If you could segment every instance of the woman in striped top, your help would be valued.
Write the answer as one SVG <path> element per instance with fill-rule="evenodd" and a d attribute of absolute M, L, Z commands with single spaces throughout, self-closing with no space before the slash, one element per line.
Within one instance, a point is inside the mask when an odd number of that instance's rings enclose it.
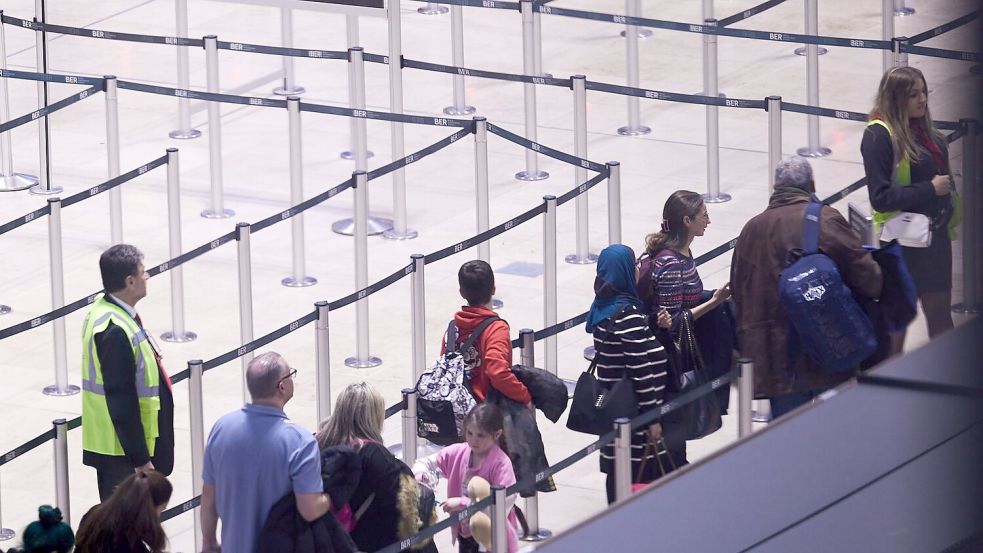
<path fill-rule="evenodd" d="M 666 378 L 666 353 L 650 329 L 642 301 L 636 296 L 636 274 L 633 251 L 627 246 L 615 244 L 607 247 L 600 253 L 597 265 L 597 277 L 594 284 L 595 298 L 588 315 L 586 330 L 592 333 L 597 358 L 596 375 L 599 381 L 613 384 L 627 375 L 631 379 L 640 414 L 655 408 L 663 401 Z M 645 443 L 659 439 L 663 430 L 657 421 L 647 428 L 637 430 L 632 437 L 632 482 L 648 482 L 659 476 L 658 462 L 649 455 L 645 473 L 640 476 L 638 471 L 645 453 Z M 607 475 L 606 486 L 608 503 L 614 502 L 613 444 L 602 447 L 600 458 L 600 470 Z M 662 461 L 668 470 L 668 459 Z"/>

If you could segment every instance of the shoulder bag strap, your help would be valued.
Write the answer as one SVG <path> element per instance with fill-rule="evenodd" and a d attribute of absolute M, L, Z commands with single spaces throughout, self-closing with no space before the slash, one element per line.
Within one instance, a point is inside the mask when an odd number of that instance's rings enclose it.
<path fill-rule="evenodd" d="M 620 307 L 606 320 L 609 324 L 602 341 L 606 341 L 610 337 L 614 330 L 614 322 L 627 310 L 630 305 L 625 304 Z M 596 349 L 595 350 L 595 354 L 591 362 L 587 371 L 591 374 L 595 374 L 598 356 Z"/>
<path fill-rule="evenodd" d="M 803 231 L 803 251 L 805 255 L 815 254 L 818 250 L 818 243 L 820 227 L 820 215 L 823 205 L 816 201 L 811 201 L 807 206 L 805 213 Z"/>

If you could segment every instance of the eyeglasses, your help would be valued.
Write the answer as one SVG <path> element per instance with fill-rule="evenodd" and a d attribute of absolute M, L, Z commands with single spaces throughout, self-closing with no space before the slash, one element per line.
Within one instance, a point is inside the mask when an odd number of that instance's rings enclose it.
<path fill-rule="evenodd" d="M 293 378 L 297 373 L 297 369 L 293 368 L 291 368 L 287 375 L 283 377 L 278 381 L 277 386 L 281 383 L 288 379 Z"/>

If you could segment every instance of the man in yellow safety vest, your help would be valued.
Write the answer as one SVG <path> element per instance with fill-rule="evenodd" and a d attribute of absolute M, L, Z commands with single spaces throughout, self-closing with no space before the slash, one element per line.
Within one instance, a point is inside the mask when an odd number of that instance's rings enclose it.
<path fill-rule="evenodd" d="M 174 455 L 173 398 L 169 379 L 160 360 L 160 352 L 151 334 L 144 328 L 135 308 L 137 302 L 146 296 L 148 275 L 142 262 L 143 254 L 133 245 L 119 244 L 111 247 L 102 254 L 99 262 L 104 292 L 93 304 L 83 323 L 82 386 L 82 425 L 83 463 L 96 469 L 100 500 L 104 501 L 127 475 L 143 470 L 156 470 L 166 475 L 172 472 Z"/>

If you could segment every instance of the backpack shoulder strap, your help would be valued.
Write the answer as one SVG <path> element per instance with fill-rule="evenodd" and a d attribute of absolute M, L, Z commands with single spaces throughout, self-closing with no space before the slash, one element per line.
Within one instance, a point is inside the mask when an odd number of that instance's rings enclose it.
<path fill-rule="evenodd" d="M 803 251 L 805 255 L 815 254 L 818 250 L 818 244 L 820 225 L 820 215 L 823 204 L 817 201 L 811 201 L 807 206 L 805 213 L 803 231 Z"/>
<path fill-rule="evenodd" d="M 449 322 L 445 338 L 445 352 L 457 351 L 457 342 L 459 335 L 459 331 L 455 320 L 453 319 Z"/>
<path fill-rule="evenodd" d="M 483 320 L 474 330 L 458 350 L 461 352 L 466 352 L 474 345 L 484 330 L 494 322 L 500 320 L 500 318 L 496 316 L 491 316 Z"/>

